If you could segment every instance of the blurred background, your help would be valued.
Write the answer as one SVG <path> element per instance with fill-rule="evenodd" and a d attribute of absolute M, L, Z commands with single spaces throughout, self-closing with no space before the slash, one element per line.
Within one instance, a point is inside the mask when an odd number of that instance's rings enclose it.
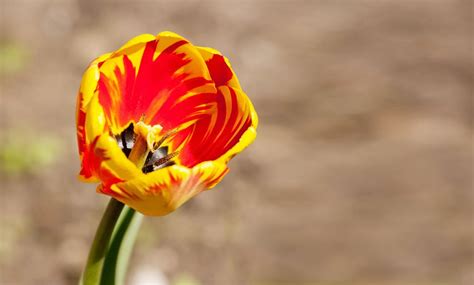
<path fill-rule="evenodd" d="M 76 96 L 82 73 L 91 60 L 101 54 L 114 50 L 135 35 L 170 30 L 181 34 L 197 45 L 216 47 L 230 59 L 244 89 L 253 101 L 261 119 L 256 142 L 231 162 L 231 171 L 214 190 L 202 194 L 165 218 L 147 218 L 140 233 L 129 273 L 131 285 L 433 285 L 474 285 L 473 237 L 472 64 L 472 1 L 428 0 L 364 0 L 156 1 L 2 0 L 0 48 L 1 69 L 0 208 L 0 284 L 28 285 L 33 284 L 65 285 L 76 284 L 85 262 L 92 239 L 108 198 L 95 193 L 95 185 L 79 183 L 75 178 L 79 168 L 74 123 Z"/>

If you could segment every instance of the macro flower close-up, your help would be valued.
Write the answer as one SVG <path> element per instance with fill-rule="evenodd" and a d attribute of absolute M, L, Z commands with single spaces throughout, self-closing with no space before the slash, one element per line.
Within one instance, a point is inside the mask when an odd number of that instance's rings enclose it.
<path fill-rule="evenodd" d="M 472 74 L 472 0 L 326 1 L 260 0 L 256 1 L 76 0 L 47 1 L 3 0 L 0 45 L 0 201 L 0 284 L 29 285 L 443 285 L 473 285 L 473 181 Z"/>
<path fill-rule="evenodd" d="M 195 46 L 179 35 L 169 32 L 163 32 L 155 36 L 146 34 L 135 37 L 116 51 L 100 56 L 90 64 L 83 77 L 77 100 L 77 133 L 79 149 L 82 165 L 79 177 L 86 181 L 99 182 L 98 192 L 111 196 L 143 214 L 159 216 L 170 213 L 195 195 L 216 185 L 228 171 L 227 162 L 255 139 L 258 120 L 253 105 L 243 91 L 227 59 L 217 51 L 211 48 Z"/>

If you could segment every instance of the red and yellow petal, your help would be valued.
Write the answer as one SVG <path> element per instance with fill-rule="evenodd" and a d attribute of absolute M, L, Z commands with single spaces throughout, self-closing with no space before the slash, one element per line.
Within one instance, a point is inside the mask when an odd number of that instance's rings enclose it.
<path fill-rule="evenodd" d="M 76 109 L 76 118 L 77 136 L 79 152 L 81 159 L 88 145 L 96 138 L 94 137 L 86 137 L 85 125 L 87 113 L 87 109 L 90 102 L 95 93 L 97 87 L 97 83 L 100 77 L 98 65 L 111 55 L 111 53 L 107 53 L 99 57 L 92 62 L 84 73 L 77 98 Z"/>
<path fill-rule="evenodd" d="M 173 211 L 190 199 L 201 192 L 215 186 L 224 176 L 228 170 L 226 164 L 215 162 L 204 162 L 191 169 L 177 165 L 170 166 L 142 176 L 134 179 L 114 184 L 110 187 L 100 186 L 97 190 L 103 193 L 112 196 L 143 214 L 153 216 L 160 216 L 165 215 Z"/>
<path fill-rule="evenodd" d="M 231 67 L 230 62 L 227 58 L 223 56 L 220 52 L 212 48 L 206 47 L 197 47 L 207 66 L 209 70 L 211 76 L 216 86 L 226 85 L 237 89 L 241 89 L 241 87 L 237 77 Z"/>
<path fill-rule="evenodd" d="M 97 65 L 93 63 L 89 67 L 85 72 L 80 86 L 79 93 L 77 97 L 76 108 L 76 116 L 77 136 L 79 151 L 80 156 L 82 156 L 85 150 L 86 146 L 86 142 L 85 125 L 87 106 L 89 102 L 94 94 L 95 89 L 99 75 L 99 71 Z"/>
<path fill-rule="evenodd" d="M 241 95 L 242 97 L 246 99 L 246 104 L 248 104 L 247 108 L 250 115 L 250 120 L 251 122 L 249 127 L 244 130 L 245 131 L 240 130 L 239 133 L 242 132 L 241 137 L 234 137 L 234 141 L 226 146 L 226 152 L 220 156 L 217 160 L 226 163 L 236 155 L 242 151 L 252 143 L 255 139 L 257 134 L 256 130 L 258 125 L 258 116 L 252 103 L 245 93 L 242 92 Z"/>
<path fill-rule="evenodd" d="M 208 111 L 215 89 L 205 63 L 196 48 L 183 38 L 171 33 L 161 33 L 153 40 L 146 42 L 141 41 L 151 39 L 149 35 L 140 37 L 128 43 L 100 66 L 100 78 L 98 82 L 99 100 L 105 111 L 108 122 L 113 133 L 120 133 L 131 122 L 137 122 L 143 118 L 145 123 L 152 125 L 161 125 L 165 131 L 189 125 Z"/>
<path fill-rule="evenodd" d="M 82 156 L 82 160 L 80 178 L 87 181 L 97 181 L 97 179 L 107 184 L 134 178 L 142 173 L 125 155 L 119 147 L 116 140 L 109 133 L 103 109 L 99 103 L 97 94 L 91 98 L 87 108 L 84 127 L 85 140 L 85 150 Z"/>
<path fill-rule="evenodd" d="M 80 174 L 80 178 L 86 181 L 95 178 L 99 180 L 106 185 L 110 186 L 115 183 L 135 178 L 142 174 L 142 173 L 124 154 L 117 144 L 114 138 L 106 134 L 102 134 L 96 138 L 86 151 L 86 155 L 82 161 L 82 166 Z"/>
<path fill-rule="evenodd" d="M 81 165 L 80 178 L 85 181 L 98 181 L 99 179 L 97 173 L 100 166 L 100 160 L 95 153 L 98 138 L 107 131 L 105 123 L 105 117 L 102 109 L 98 101 L 97 94 L 92 94 L 88 99 L 86 106 L 79 108 L 78 123 L 78 142 L 81 160 Z"/>
<path fill-rule="evenodd" d="M 172 143 L 173 149 L 180 149 L 179 162 L 187 167 L 191 167 L 203 161 L 211 161 L 216 160 L 227 154 L 227 157 L 222 160 L 226 162 L 235 154 L 253 141 L 256 133 L 255 131 L 258 123 L 258 119 L 252 104 L 243 91 L 226 86 L 220 86 L 216 95 L 216 102 L 212 114 L 199 120 L 195 124 L 184 131 L 187 138 L 179 140 L 179 134 Z M 245 137 L 242 136 L 246 133 Z"/>
<path fill-rule="evenodd" d="M 246 147 L 255 139 L 258 122 L 258 118 L 254 108 L 250 100 L 242 90 L 237 77 L 231 67 L 229 60 L 223 56 L 220 52 L 214 49 L 206 47 L 197 47 L 206 63 L 210 74 L 218 90 L 215 95 L 214 104 L 209 116 L 203 117 L 192 126 L 182 131 L 176 135 L 172 144 L 173 150 L 180 150 L 180 154 L 178 158 L 181 164 L 191 167 L 202 161 L 206 161 L 219 159 L 226 163 L 235 155 Z"/>

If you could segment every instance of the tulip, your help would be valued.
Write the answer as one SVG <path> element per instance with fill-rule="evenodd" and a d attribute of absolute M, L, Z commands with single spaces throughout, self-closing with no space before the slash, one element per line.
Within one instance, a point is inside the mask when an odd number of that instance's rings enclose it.
<path fill-rule="evenodd" d="M 214 49 L 195 46 L 183 38 L 171 32 L 163 32 L 156 36 L 145 34 L 132 39 L 118 50 L 101 56 L 92 62 L 85 72 L 79 92 L 77 104 L 77 136 L 82 167 L 79 176 L 84 181 L 99 182 L 98 192 L 112 197 L 146 215 L 159 216 L 169 214 L 198 193 L 213 188 L 228 172 L 227 162 L 255 139 L 258 120 L 257 115 L 251 102 L 243 91 L 227 59 Z"/>
<path fill-rule="evenodd" d="M 80 180 L 98 183 L 97 192 L 113 197 L 97 232 L 88 263 L 98 267 L 85 272 L 86 284 L 97 284 L 90 277 L 102 268 L 103 259 L 112 244 L 111 235 L 115 228 L 121 226 L 117 221 L 122 212 L 123 205 L 148 216 L 161 216 L 171 213 L 197 194 L 212 188 L 222 180 L 229 170 L 227 165 L 230 160 L 255 140 L 258 118 L 252 103 L 242 89 L 228 59 L 215 49 L 195 46 L 181 36 L 171 32 L 163 32 L 155 36 L 146 34 L 135 37 L 116 51 L 105 54 L 92 61 L 83 76 L 78 95 L 76 116 L 78 148 L 81 162 Z"/>

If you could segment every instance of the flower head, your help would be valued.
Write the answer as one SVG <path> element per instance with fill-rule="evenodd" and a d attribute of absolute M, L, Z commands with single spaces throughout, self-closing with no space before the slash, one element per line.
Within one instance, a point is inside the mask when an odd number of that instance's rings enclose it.
<path fill-rule="evenodd" d="M 77 135 L 81 164 L 80 179 L 100 183 L 96 191 L 111 196 L 146 215 L 164 215 L 170 213 L 195 195 L 216 185 L 228 171 L 227 162 L 255 139 L 258 119 L 252 104 L 243 91 L 227 59 L 214 49 L 195 46 L 179 35 L 169 32 L 163 32 L 155 36 L 146 34 L 135 37 L 115 52 L 102 55 L 92 62 L 84 74 L 77 99 Z"/>

